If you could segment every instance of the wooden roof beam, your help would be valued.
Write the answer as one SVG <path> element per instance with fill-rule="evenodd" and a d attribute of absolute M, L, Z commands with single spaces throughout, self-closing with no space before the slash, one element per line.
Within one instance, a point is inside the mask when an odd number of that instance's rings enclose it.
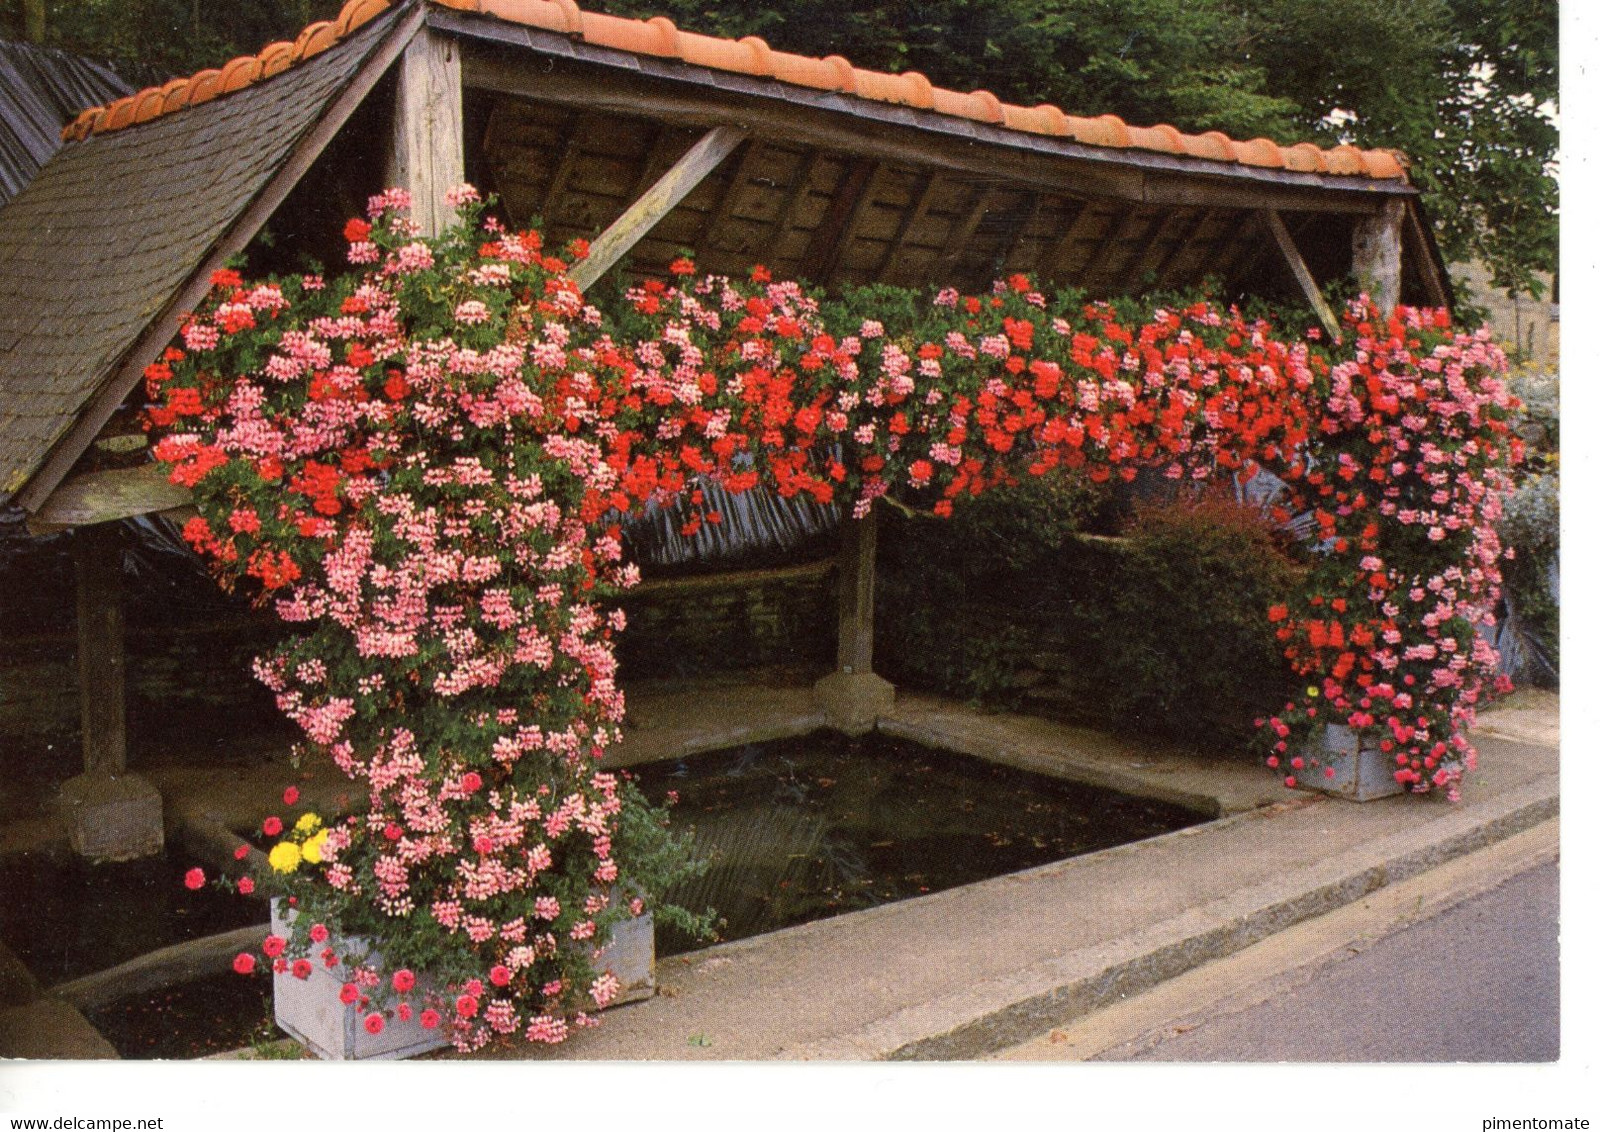
<path fill-rule="evenodd" d="M 784 97 L 729 88 L 734 76 L 724 76 L 717 85 L 703 85 L 610 68 L 580 59 L 548 57 L 549 66 L 529 67 L 513 53 L 475 42 L 464 42 L 464 80 L 469 87 L 536 101 L 702 129 L 719 124 L 736 124 L 760 136 L 899 165 L 1146 204 L 1369 214 L 1388 196 L 1415 194 L 1409 185 L 1242 167 L 1190 173 L 1178 159 L 1128 150 L 1112 151 L 931 114 L 921 116 L 904 107 L 861 106 L 856 99 L 830 93 L 786 91 Z M 434 13 L 452 29 L 466 28 L 444 14 Z"/>
<path fill-rule="evenodd" d="M 1271 233 L 1303 294 L 1316 313 L 1318 318 L 1335 342 L 1342 341 L 1337 317 L 1322 295 L 1311 273 L 1280 216 L 1274 210 L 1264 210 L 1264 218 Z"/>
<path fill-rule="evenodd" d="M 884 167 L 881 162 L 858 160 L 847 166 L 820 223 L 814 231 L 795 273 L 797 277 L 818 284 L 827 284 L 835 274 L 845 248 L 859 226 L 860 218 L 879 182 Z"/>
<path fill-rule="evenodd" d="M 744 130 L 729 126 L 718 126 L 709 131 L 670 169 L 592 243 L 589 256 L 574 267 L 569 276 L 581 290 L 586 290 L 612 267 L 733 152 L 748 135 Z"/>

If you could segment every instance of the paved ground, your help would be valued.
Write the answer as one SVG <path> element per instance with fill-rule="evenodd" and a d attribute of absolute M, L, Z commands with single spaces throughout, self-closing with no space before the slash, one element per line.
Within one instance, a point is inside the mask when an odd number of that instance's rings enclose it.
<path fill-rule="evenodd" d="M 1397 797 L 1359 805 L 1286 790 L 1248 763 L 1207 761 L 1041 720 L 975 713 L 958 705 L 904 697 L 888 729 L 923 738 L 938 732 L 957 750 L 1167 798 L 1195 800 L 1223 818 L 1176 833 L 833 920 L 821 921 L 662 962 L 656 998 L 609 1012 L 604 1025 L 550 1051 L 518 1050 L 517 1055 L 566 1059 L 770 1060 L 965 1059 L 1011 1049 L 1334 911 L 1391 893 L 1410 878 L 1449 866 L 1463 856 L 1543 827 L 1549 857 L 1554 854 L 1550 821 L 1559 810 L 1555 702 L 1536 702 L 1519 717 L 1489 719 L 1480 737 L 1481 765 L 1458 806 L 1437 797 Z M 811 708 L 803 691 L 756 690 L 743 697 L 720 689 L 635 701 L 636 729 L 622 749 L 687 742 L 702 750 L 810 727 Z M 226 825 L 253 825 L 260 804 L 282 792 L 284 767 L 269 766 L 156 776 L 174 820 L 208 813 Z M 307 798 L 336 793 L 338 782 L 305 782 Z M 49 991 L 22 1009 L 46 1009 Z M 20 1033 L 27 1018 L 7 1019 Z"/>
<path fill-rule="evenodd" d="M 1239 1013 L 1207 1020 L 1132 1056 L 1134 1060 L 1185 1061 L 1539 1062 L 1559 1057 L 1558 869 L 1545 864 L 1430 920 L 1406 928 L 1321 969 L 1309 982 Z"/>

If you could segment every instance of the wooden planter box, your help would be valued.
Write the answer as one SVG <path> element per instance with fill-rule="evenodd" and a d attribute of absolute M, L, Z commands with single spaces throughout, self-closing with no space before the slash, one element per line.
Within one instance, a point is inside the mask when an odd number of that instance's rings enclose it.
<path fill-rule="evenodd" d="M 274 973 L 274 1015 L 277 1025 L 323 1060 L 391 1060 L 411 1057 L 449 1046 L 446 1028 L 424 1029 L 414 1016 L 406 1023 L 390 1014 L 381 1033 L 371 1034 L 364 1028 L 365 1013 L 339 999 L 340 989 L 354 976 L 343 963 L 331 969 L 315 961 L 311 975 L 304 981 L 287 972 Z M 650 997 L 655 990 L 653 918 L 648 914 L 618 925 L 596 964 L 598 970 L 610 969 L 624 985 L 612 1005 Z M 293 914 L 275 898 L 270 912 L 273 933 L 286 936 Z M 420 975 L 411 1001 L 418 1004 L 432 985 L 428 979 Z M 379 957 L 358 940 L 344 943 L 342 950 L 365 950 L 375 963 Z"/>
<path fill-rule="evenodd" d="M 1395 764 L 1391 756 L 1379 749 L 1374 743 L 1361 741 L 1353 730 L 1343 725 L 1327 725 L 1320 744 L 1312 744 L 1306 752 L 1307 766 L 1298 783 L 1302 788 L 1323 792 L 1354 801 L 1364 802 L 1401 793 L 1407 788 L 1394 779 Z M 1320 767 L 1309 766 L 1312 757 L 1320 761 Z M 1334 772 L 1331 778 L 1324 773 L 1330 766 Z"/>

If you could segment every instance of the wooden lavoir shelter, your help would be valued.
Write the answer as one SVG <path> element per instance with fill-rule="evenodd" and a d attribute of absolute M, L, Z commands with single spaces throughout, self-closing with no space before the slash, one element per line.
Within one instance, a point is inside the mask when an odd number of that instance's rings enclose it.
<path fill-rule="evenodd" d="M 1217 281 L 1227 295 L 1302 296 L 1333 326 L 1317 282 L 1353 276 L 1381 302 L 1451 303 L 1448 280 L 1402 158 L 1390 152 L 1247 141 L 1003 103 L 987 92 L 950 92 L 913 73 L 892 75 L 777 51 L 755 38 L 732 41 L 683 32 L 666 19 L 638 21 L 585 12 L 568 0 L 350 0 L 339 16 L 252 56 L 85 111 L 65 130 L 65 147 L 0 214 L 0 506 L 22 509 L 34 531 L 63 530 L 183 507 L 187 496 L 155 471 L 137 427 L 141 375 L 204 294 L 211 274 L 268 228 L 276 238 L 257 258 L 311 254 L 336 263 L 342 220 L 390 183 L 410 189 L 425 228 L 442 224 L 446 189 L 466 179 L 498 195 L 513 225 L 539 220 L 551 238 L 592 237 L 593 253 L 574 273 L 586 288 L 614 267 L 655 276 L 685 247 L 705 270 L 738 273 L 755 264 L 823 286 L 872 282 L 976 288 L 1013 271 L 1106 296 Z M 76 847 L 92 857 L 148 852 L 152 812 L 159 845 L 160 797 L 126 773 L 117 567 L 106 539 L 83 538 L 78 601 L 85 771 L 64 793 Z M 838 726 L 863 731 L 892 703 L 892 688 L 871 673 L 874 527 L 870 519 L 844 525 L 838 669 L 817 691 Z"/>

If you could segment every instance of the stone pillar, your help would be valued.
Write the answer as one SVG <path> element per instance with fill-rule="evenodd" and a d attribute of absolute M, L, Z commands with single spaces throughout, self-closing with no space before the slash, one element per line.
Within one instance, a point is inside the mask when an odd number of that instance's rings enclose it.
<path fill-rule="evenodd" d="M 63 784 L 60 797 L 61 811 L 74 852 L 96 862 L 128 860 L 161 852 L 163 845 L 162 797 L 149 782 L 126 770 L 125 669 L 121 583 L 122 548 L 116 527 L 108 524 L 79 528 L 76 536 L 77 582 L 78 669 L 84 773 Z"/>
<path fill-rule="evenodd" d="M 1352 275 L 1383 313 L 1387 314 L 1393 311 L 1400 298 L 1402 264 L 1402 230 L 1405 208 L 1403 200 L 1393 198 L 1385 201 L 1377 213 L 1357 219 L 1352 237 Z"/>
<path fill-rule="evenodd" d="M 849 735 L 861 735 L 873 730 L 879 718 L 893 710 L 894 686 L 872 672 L 875 562 L 877 533 L 877 513 L 869 512 L 862 520 L 843 520 L 841 555 L 839 559 L 839 636 L 836 671 L 816 683 L 813 696 L 826 717 L 828 725 Z"/>

